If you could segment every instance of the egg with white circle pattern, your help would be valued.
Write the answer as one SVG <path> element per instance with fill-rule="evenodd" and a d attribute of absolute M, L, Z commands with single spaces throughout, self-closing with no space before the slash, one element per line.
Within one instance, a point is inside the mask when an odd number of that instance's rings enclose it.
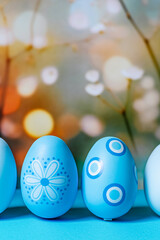
<path fill-rule="evenodd" d="M 135 163 L 130 151 L 126 145 L 123 141 L 117 138 L 113 137 L 104 137 L 96 142 L 93 146 L 89 152 L 87 156 L 83 167 L 82 178 L 82 192 L 84 201 L 86 205 L 91 212 L 97 216 L 106 220 L 111 220 L 119 217 L 123 215 L 129 211 L 133 205 L 136 197 L 138 181 L 137 177 L 137 173 Z"/>
<path fill-rule="evenodd" d="M 29 210 L 36 215 L 45 218 L 55 218 L 60 216 L 67 212 L 71 207 L 75 199 L 77 193 L 78 183 L 78 176 L 76 164 L 72 154 L 70 150 L 64 141 L 57 137 L 53 136 L 43 136 L 35 141 L 30 148 L 24 160 L 21 173 L 21 186 L 22 196 L 25 203 Z"/>

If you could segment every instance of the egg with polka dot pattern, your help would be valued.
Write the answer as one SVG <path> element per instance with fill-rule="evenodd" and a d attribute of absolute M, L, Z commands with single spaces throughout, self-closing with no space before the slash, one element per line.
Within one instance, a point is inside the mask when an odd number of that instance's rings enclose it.
<path fill-rule="evenodd" d="M 17 177 L 17 170 L 15 160 L 11 150 L 9 146 L 6 141 L 1 138 L 0 139 L 0 197 L 0 213 L 1 213 L 8 207 L 10 203 L 13 198 L 16 189 Z"/>
<path fill-rule="evenodd" d="M 126 145 L 123 141 L 117 138 L 113 137 L 104 137 L 96 142 L 91 149 L 88 154 L 84 163 L 82 175 L 82 193 L 84 201 L 89 210 L 95 215 L 106 220 L 111 220 L 119 217 L 123 215 L 129 211 L 133 205 L 136 197 L 138 181 L 137 178 L 137 173 L 135 163 L 130 151 Z"/>
<path fill-rule="evenodd" d="M 30 148 L 24 160 L 21 173 L 21 186 L 22 196 L 25 203 L 29 210 L 36 215 L 43 218 L 55 218 L 60 216 L 66 213 L 71 207 L 75 199 L 77 193 L 78 183 L 78 176 L 76 164 L 73 156 L 70 150 L 64 141 L 57 137 L 53 136 L 43 136 L 35 141 Z"/>

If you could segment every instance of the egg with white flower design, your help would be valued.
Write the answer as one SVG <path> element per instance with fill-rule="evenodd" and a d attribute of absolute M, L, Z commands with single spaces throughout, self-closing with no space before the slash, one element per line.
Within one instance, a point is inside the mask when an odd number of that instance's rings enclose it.
<path fill-rule="evenodd" d="M 109 220 L 117 218 L 123 215 L 129 211 L 133 204 L 136 196 L 138 180 L 137 179 L 137 173 L 135 164 L 132 156 L 128 148 L 125 143 L 121 140 L 117 138 L 113 137 L 104 137 L 96 142 L 91 149 L 88 154 L 84 164 L 82 176 L 82 192 L 85 204 L 91 212 L 97 216 L 106 220 Z"/>
<path fill-rule="evenodd" d="M 36 215 L 45 218 L 55 218 L 60 216 L 67 212 L 71 207 L 75 199 L 77 191 L 78 183 L 78 176 L 75 161 L 71 152 L 65 142 L 59 138 L 54 136 L 43 136 L 37 140 L 33 143 L 26 156 L 22 167 L 21 178 L 21 187 L 23 199 L 28 209 Z"/>

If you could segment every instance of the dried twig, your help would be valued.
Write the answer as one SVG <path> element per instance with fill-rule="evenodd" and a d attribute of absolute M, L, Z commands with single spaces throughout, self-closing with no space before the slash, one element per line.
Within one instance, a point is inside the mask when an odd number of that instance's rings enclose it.
<path fill-rule="evenodd" d="M 2 79 L 2 93 L 0 107 L 0 137 L 2 136 L 1 125 L 2 120 L 3 116 L 3 111 L 5 103 L 6 95 L 9 79 L 9 75 L 10 71 L 11 63 L 13 59 L 9 57 L 9 47 L 8 44 L 5 48 L 5 56 L 6 54 L 5 61 L 5 68 L 4 73 Z M 4 6 L 3 8 L 1 4 L 0 11 L 2 16 L 3 22 L 5 27 L 8 28 L 8 25 L 6 16 L 4 10 Z M 34 11 L 34 13 L 33 15 L 35 15 L 39 7 L 41 0 L 37 0 Z M 31 36 L 32 36 L 34 21 L 35 17 L 33 16 L 33 18 L 31 22 Z M 30 46 L 28 47 L 20 53 L 20 55 L 32 49 L 31 48 Z M 8 1 L 4 1 L 8 3 Z M 19 56 L 19 53 L 18 55 L 15 57 Z M 5 3 L 4 5 L 6 5 Z"/>
<path fill-rule="evenodd" d="M 145 36 L 138 26 L 133 18 L 130 13 L 123 0 L 119 0 L 119 2 L 120 2 L 123 9 L 126 15 L 126 16 L 138 34 L 144 43 L 152 61 L 154 65 L 156 71 L 159 78 L 159 82 L 160 80 L 160 68 L 157 60 L 153 50 L 150 43 L 149 39 L 145 37 Z"/>
<path fill-rule="evenodd" d="M 128 96 L 126 101 L 127 103 L 127 104 L 121 108 L 118 108 L 114 106 L 114 105 L 110 103 L 105 99 L 101 96 L 97 96 L 98 99 L 104 104 L 111 109 L 120 114 L 123 118 L 126 128 L 128 134 L 132 144 L 135 150 L 136 153 L 137 151 L 137 150 L 134 138 L 132 131 L 132 129 L 130 125 L 130 123 L 127 116 L 126 109 L 127 111 L 128 98 Z M 129 83 L 128 87 L 129 85 L 128 90 L 128 94 L 129 92 L 129 90 L 131 85 Z M 116 95 L 113 95 L 115 100 L 115 97 L 117 100 L 117 96 Z M 119 98 L 118 99 L 119 101 Z"/>
<path fill-rule="evenodd" d="M 30 27 L 31 31 L 30 29 L 30 34 L 31 40 L 30 38 L 31 41 L 31 45 L 33 43 L 34 35 L 34 26 L 36 15 L 37 12 L 40 6 L 41 2 L 41 0 L 37 0 L 34 10 L 33 15 L 31 21 Z"/>
<path fill-rule="evenodd" d="M 121 107 L 123 110 L 124 106 L 119 97 L 115 94 L 114 93 L 110 88 L 106 87 L 105 90 L 110 93 L 113 98 L 120 108 Z"/>
<path fill-rule="evenodd" d="M 121 110 L 120 109 L 116 107 L 105 99 L 101 96 L 97 96 L 98 99 L 104 104 L 108 107 L 115 111 L 119 113 L 121 113 Z"/>
<path fill-rule="evenodd" d="M 10 64 L 11 62 L 9 56 L 9 47 L 8 44 L 5 48 L 5 60 L 6 58 L 5 64 L 5 68 L 4 73 L 2 79 L 2 91 L 0 107 L 0 138 L 2 134 L 1 131 L 1 126 L 3 115 L 3 111 L 5 103 L 5 98 L 8 84 L 9 80 Z M 4 24 L 7 29 L 8 26 L 7 19 L 5 15 L 4 10 L 3 8 L 0 8 L 0 10 Z"/>
<path fill-rule="evenodd" d="M 11 61 L 15 60 L 16 59 L 21 56 L 27 52 L 31 51 L 32 49 L 33 51 L 33 47 L 32 43 L 33 45 L 34 33 L 34 24 L 36 16 L 36 14 L 40 6 L 41 2 L 41 0 L 37 0 L 37 1 L 34 8 L 33 15 L 31 20 L 30 29 L 30 44 L 23 49 L 22 51 L 15 55 L 16 56 L 11 57 Z"/>

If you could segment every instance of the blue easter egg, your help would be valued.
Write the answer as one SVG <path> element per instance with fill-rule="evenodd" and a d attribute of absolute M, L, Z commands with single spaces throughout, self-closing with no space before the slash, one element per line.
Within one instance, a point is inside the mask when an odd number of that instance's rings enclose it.
<path fill-rule="evenodd" d="M 28 152 L 24 160 L 21 173 L 21 187 L 23 199 L 28 209 L 36 215 L 45 218 L 55 218 L 60 216 L 67 212 L 71 207 L 75 199 L 77 191 L 78 183 L 78 175 L 75 161 L 71 152 L 65 142 L 59 138 L 54 136 L 43 136 L 34 142 Z"/>
<path fill-rule="evenodd" d="M 154 212 L 160 216 L 160 145 L 158 145 L 153 151 L 148 159 L 147 163 L 146 164 L 144 176 L 144 189 L 146 198 L 149 205 Z"/>
<path fill-rule="evenodd" d="M 113 137 L 106 137 L 97 141 L 93 146 L 89 152 L 85 161 L 82 174 L 82 192 L 85 204 L 92 213 L 101 218 L 106 219 L 112 219 L 117 218 L 123 215 L 128 212 L 134 203 L 137 191 L 137 185 L 138 183 L 136 167 L 132 156 L 128 148 L 124 142 L 117 138 Z"/>
<path fill-rule="evenodd" d="M 15 192 L 17 180 L 17 172 L 15 160 L 11 150 L 7 143 L 1 137 L 0 140 L 0 197 L 0 213 L 2 213 L 9 205 L 12 199 Z"/>

